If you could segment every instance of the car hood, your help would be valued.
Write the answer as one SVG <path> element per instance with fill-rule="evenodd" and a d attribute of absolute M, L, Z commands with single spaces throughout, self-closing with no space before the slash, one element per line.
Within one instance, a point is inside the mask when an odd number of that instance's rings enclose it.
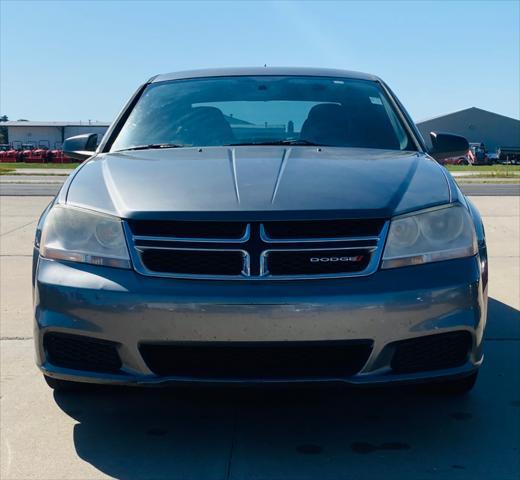
<path fill-rule="evenodd" d="M 231 148 L 222 147 L 169 149 L 99 154 L 81 167 L 69 184 L 66 199 L 67 203 L 104 212 L 126 218 L 146 218 L 235 219 L 290 218 L 294 219 L 368 217 L 388 218 L 396 214 L 450 202 L 450 190 L 443 168 L 423 153 L 367 149 L 296 147 L 291 148 L 252 146 Z"/>

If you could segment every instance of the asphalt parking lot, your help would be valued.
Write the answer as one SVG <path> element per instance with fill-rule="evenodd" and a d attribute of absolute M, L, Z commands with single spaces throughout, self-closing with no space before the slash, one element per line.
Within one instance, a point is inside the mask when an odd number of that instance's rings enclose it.
<path fill-rule="evenodd" d="M 490 299 L 484 364 L 476 387 L 470 396 L 456 399 L 409 390 L 324 388 L 286 389 L 193 389 L 188 391 L 152 389 L 98 389 L 93 391 L 55 394 L 46 386 L 33 361 L 30 272 L 32 239 L 37 217 L 51 197 L 4 197 L 0 197 L 0 308 L 0 365 L 1 479 L 95 479 L 108 478 L 137 479 L 395 479 L 468 479 L 519 480 L 520 468 L 520 197 L 473 197 L 484 218 L 490 251 Z"/>

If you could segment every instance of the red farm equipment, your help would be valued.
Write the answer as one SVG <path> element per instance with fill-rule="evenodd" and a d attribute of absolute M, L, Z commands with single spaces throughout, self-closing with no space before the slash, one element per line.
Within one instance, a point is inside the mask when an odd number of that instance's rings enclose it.
<path fill-rule="evenodd" d="M 38 154 L 35 155 L 34 153 L 36 149 L 36 145 L 32 143 L 21 144 L 21 155 L 18 159 L 26 163 L 40 163 L 40 155 Z"/>
<path fill-rule="evenodd" d="M 15 149 L 12 145 L 6 144 L 0 146 L 0 161 L 3 163 L 16 163 L 18 160 L 19 155 L 19 151 Z"/>
<path fill-rule="evenodd" d="M 26 164 L 27 163 L 45 163 L 46 153 L 45 149 L 41 149 L 37 148 L 39 149 L 34 149 L 31 151 L 31 155 L 25 159 Z"/>
<path fill-rule="evenodd" d="M 69 163 L 73 160 L 68 157 L 65 156 L 63 151 L 62 148 L 62 144 L 60 143 L 55 143 L 54 148 L 54 149 L 50 151 L 50 154 L 52 159 L 52 163 Z"/>
<path fill-rule="evenodd" d="M 15 163 L 17 162 L 20 155 L 20 151 L 13 149 L 11 149 L 6 152 L 6 154 L 4 158 L 4 162 L 9 163 Z"/>
<path fill-rule="evenodd" d="M 8 159 L 12 158 L 10 154 L 8 154 L 12 149 L 12 147 L 8 144 L 0 144 L 0 163 L 12 163 L 12 161 L 8 160 Z M 16 159 L 14 156 L 14 161 L 16 161 Z"/>
<path fill-rule="evenodd" d="M 51 162 L 52 159 L 50 149 L 50 145 L 49 141 L 45 140 L 40 140 L 38 144 L 38 147 L 35 152 L 36 153 L 40 156 L 44 164 L 45 163 Z"/>
<path fill-rule="evenodd" d="M 58 149 L 53 149 L 55 150 L 51 150 L 50 153 L 52 159 L 52 163 L 65 163 L 64 158 L 63 151 Z"/>

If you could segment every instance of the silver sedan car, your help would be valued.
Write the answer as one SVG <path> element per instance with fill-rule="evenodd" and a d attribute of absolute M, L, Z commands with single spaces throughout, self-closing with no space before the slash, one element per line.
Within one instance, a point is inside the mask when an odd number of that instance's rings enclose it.
<path fill-rule="evenodd" d="M 154 76 L 137 90 L 97 147 L 95 134 L 69 138 L 63 147 L 68 155 L 83 161 L 42 215 L 36 231 L 33 272 L 36 361 L 51 388 L 68 388 L 77 383 L 148 385 L 187 382 L 344 382 L 352 384 L 434 383 L 445 391 L 462 394 L 472 388 L 480 365 L 487 307 L 487 259 L 484 229 L 478 212 L 438 161 L 468 151 L 468 142 L 460 136 L 432 132 L 429 148 L 401 104 L 385 83 L 375 76 L 340 70 L 291 68 L 251 68 L 193 71 Z"/>

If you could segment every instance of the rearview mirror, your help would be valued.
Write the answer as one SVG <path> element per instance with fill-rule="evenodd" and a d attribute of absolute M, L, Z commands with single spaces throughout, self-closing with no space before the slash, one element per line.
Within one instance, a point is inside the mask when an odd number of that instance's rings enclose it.
<path fill-rule="evenodd" d="M 438 161 L 443 159 L 465 155 L 469 149 L 469 144 L 465 137 L 451 134 L 431 132 L 430 134 L 432 145 L 431 151 L 429 152 L 432 157 Z"/>
<path fill-rule="evenodd" d="M 97 141 L 97 134 L 83 134 L 67 138 L 64 142 L 63 147 L 64 155 L 80 161 L 85 160 L 93 155 L 96 149 Z"/>

